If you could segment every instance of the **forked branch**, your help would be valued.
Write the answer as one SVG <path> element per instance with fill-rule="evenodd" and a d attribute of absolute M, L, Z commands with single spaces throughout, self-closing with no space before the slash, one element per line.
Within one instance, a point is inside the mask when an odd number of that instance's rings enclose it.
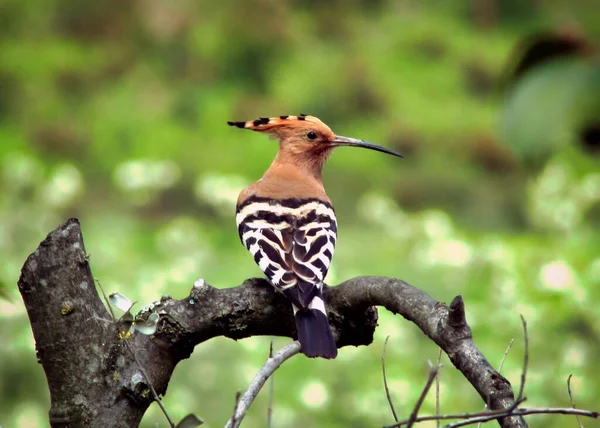
<path fill-rule="evenodd" d="M 147 316 L 153 311 L 160 315 L 157 331 L 152 337 L 136 334 L 128 341 L 139 360 L 138 366 L 118 335 L 118 331 L 97 293 L 85 250 L 78 220 L 71 219 L 52 232 L 28 258 L 22 270 L 19 286 L 32 326 L 40 361 L 46 373 L 51 396 L 50 422 L 52 426 L 101 427 L 114 425 L 116 421 L 136 427 L 152 400 L 150 383 L 158 394 L 164 394 L 176 364 L 190 355 L 196 345 L 217 336 L 239 339 L 257 335 L 296 337 L 295 325 L 288 301 L 277 293 L 262 279 L 252 279 L 237 287 L 218 290 L 199 279 L 188 297 L 179 301 L 166 296 L 139 315 Z M 445 352 L 492 410 L 510 409 L 515 402 L 510 383 L 492 368 L 473 342 L 470 328 L 466 323 L 463 299 L 459 296 L 448 306 L 435 300 L 426 293 L 400 280 L 381 277 L 357 277 L 324 291 L 330 319 L 338 347 L 368 345 L 372 342 L 377 320 L 376 306 L 382 306 L 414 323 Z M 502 427 L 522 427 L 527 425 L 521 417 L 511 416 L 499 420 Z M 145 368 L 149 381 L 140 373 L 139 364 Z"/>

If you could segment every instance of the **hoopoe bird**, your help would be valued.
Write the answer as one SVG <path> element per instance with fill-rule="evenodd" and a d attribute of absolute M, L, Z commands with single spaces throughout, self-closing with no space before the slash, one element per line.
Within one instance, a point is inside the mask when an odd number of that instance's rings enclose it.
<path fill-rule="evenodd" d="M 244 122 L 227 122 L 231 126 L 266 133 L 279 140 L 279 150 L 273 162 L 261 179 L 245 188 L 240 194 L 237 202 L 236 219 L 240 239 L 273 286 L 291 301 L 302 351 L 308 357 L 336 358 L 337 346 L 330 327 L 323 298 L 323 282 L 329 269 L 337 238 L 337 224 L 334 209 L 322 183 L 322 169 L 333 148 L 340 146 L 362 147 L 401 157 L 399 153 L 378 145 L 357 139 L 335 135 L 329 127 L 316 117 L 302 114 L 298 116 L 283 116 Z"/>

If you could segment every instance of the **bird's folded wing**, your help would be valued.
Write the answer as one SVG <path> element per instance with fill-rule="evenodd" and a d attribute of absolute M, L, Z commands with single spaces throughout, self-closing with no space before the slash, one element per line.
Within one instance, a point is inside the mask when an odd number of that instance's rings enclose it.
<path fill-rule="evenodd" d="M 292 227 L 281 228 L 253 227 L 246 224 L 241 224 L 239 229 L 242 242 L 251 253 L 259 266 L 273 285 L 281 291 L 300 309 L 306 309 L 315 295 L 321 290 L 323 281 L 328 271 L 335 247 L 337 226 L 334 219 L 330 221 L 314 221 Z"/>

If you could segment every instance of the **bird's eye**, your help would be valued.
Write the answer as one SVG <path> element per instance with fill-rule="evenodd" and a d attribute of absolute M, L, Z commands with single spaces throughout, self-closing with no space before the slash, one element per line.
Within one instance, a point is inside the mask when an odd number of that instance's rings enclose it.
<path fill-rule="evenodd" d="M 315 140 L 317 138 L 317 134 L 315 132 L 311 131 L 307 133 L 306 136 L 308 140 Z"/>

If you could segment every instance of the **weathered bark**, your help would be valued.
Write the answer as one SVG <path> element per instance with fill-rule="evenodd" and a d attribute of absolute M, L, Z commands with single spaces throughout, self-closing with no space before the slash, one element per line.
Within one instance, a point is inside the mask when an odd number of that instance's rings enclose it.
<path fill-rule="evenodd" d="M 45 370 L 51 396 L 50 422 L 53 427 L 67 426 L 76 427 L 137 426 L 152 399 L 148 386 L 131 354 L 118 335 L 119 327 L 113 323 L 97 292 L 88 262 L 78 221 L 73 218 L 52 232 L 28 258 L 22 270 L 19 286 L 31 323 L 40 362 Z M 176 364 L 190 355 L 196 345 L 219 335 L 237 339 L 258 335 L 296 337 L 295 325 L 287 299 L 275 292 L 264 279 L 249 279 L 236 288 L 217 289 L 200 280 L 193 287 L 189 297 L 179 301 L 165 296 L 150 309 L 160 315 L 157 332 L 152 337 L 136 333 L 128 340 L 158 393 L 164 394 Z M 413 322 L 446 352 L 453 363 L 471 383 L 491 409 L 509 408 L 515 400 L 510 383 L 493 369 L 473 343 L 471 332 L 465 320 L 463 301 L 459 295 L 448 307 L 401 280 L 379 277 L 358 277 L 325 290 L 331 325 L 339 347 L 371 344 L 377 322 L 377 312 L 374 306 L 383 306 Z M 523 418 L 512 417 L 499 421 L 502 427 L 526 427 Z"/>

